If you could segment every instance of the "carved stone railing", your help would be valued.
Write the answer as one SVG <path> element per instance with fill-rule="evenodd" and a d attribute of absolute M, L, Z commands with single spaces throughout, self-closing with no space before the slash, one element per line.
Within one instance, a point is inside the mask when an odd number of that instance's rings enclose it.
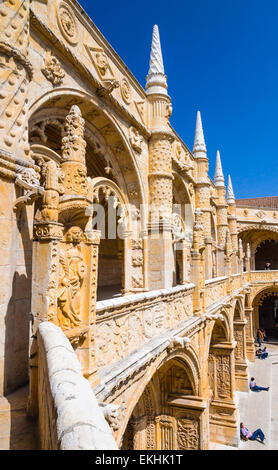
<path fill-rule="evenodd" d="M 251 271 L 250 274 L 250 282 L 278 282 L 278 270 L 262 270 L 258 271 Z"/>
<path fill-rule="evenodd" d="M 114 363 L 127 356 L 139 347 L 143 345 L 164 332 L 177 326 L 193 315 L 193 294 L 194 284 L 190 284 L 167 289 L 159 290 L 142 293 L 105 301 L 97 302 L 96 307 L 96 364 L 99 369 L 108 364 Z"/>
<path fill-rule="evenodd" d="M 112 432 L 96 399 L 87 380 L 82 376 L 80 364 L 69 341 L 60 328 L 49 322 L 42 322 L 38 329 L 38 411 L 40 449 L 45 450 L 97 450 L 118 449 L 113 437 Z"/>
<path fill-rule="evenodd" d="M 233 274 L 232 277 L 231 288 L 233 292 L 241 287 L 243 283 L 242 277 L 240 273 L 236 274 Z"/>
<path fill-rule="evenodd" d="M 205 308 L 206 308 L 227 295 L 227 280 L 228 280 L 227 276 L 222 276 L 224 277 L 215 278 L 208 280 L 205 281 L 205 293 L 204 291 L 205 299 Z"/>

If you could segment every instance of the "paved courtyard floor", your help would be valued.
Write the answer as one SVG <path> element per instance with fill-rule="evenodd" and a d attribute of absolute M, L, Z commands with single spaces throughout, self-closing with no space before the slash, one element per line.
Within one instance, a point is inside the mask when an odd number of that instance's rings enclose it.
<path fill-rule="evenodd" d="M 265 444 L 257 441 L 240 441 L 239 450 L 278 450 L 278 344 L 271 344 L 265 343 L 264 346 L 266 346 L 270 356 L 265 360 L 258 359 L 256 358 L 254 363 L 249 362 L 249 377 L 254 377 L 257 385 L 265 387 L 270 386 L 269 391 L 251 392 L 237 392 L 239 412 L 240 410 L 240 421 L 244 423 L 248 428 L 252 432 L 258 428 L 262 429 L 266 437 Z"/>
<path fill-rule="evenodd" d="M 37 448 L 36 438 L 34 424 L 26 418 L 26 406 L 28 391 L 28 387 L 23 387 L 7 397 L 0 397 L 0 450 L 33 450 Z"/>

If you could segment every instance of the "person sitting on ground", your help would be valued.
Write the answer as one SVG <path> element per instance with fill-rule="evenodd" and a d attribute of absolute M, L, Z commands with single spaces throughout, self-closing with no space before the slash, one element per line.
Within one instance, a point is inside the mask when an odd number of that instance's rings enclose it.
<path fill-rule="evenodd" d="M 266 348 L 265 347 L 263 351 L 260 347 L 257 351 L 256 349 L 256 356 L 261 359 L 264 359 L 268 357 L 268 352 L 266 352 Z"/>
<path fill-rule="evenodd" d="M 255 380 L 254 376 L 253 378 L 252 376 L 249 384 L 250 390 L 255 391 L 255 392 L 258 391 L 268 391 L 270 387 L 265 387 L 257 386 Z"/>
<path fill-rule="evenodd" d="M 247 427 L 242 423 L 240 423 L 240 433 L 241 437 L 247 440 L 257 440 L 258 436 L 260 438 L 261 442 L 264 442 L 265 438 L 265 436 L 263 432 L 260 428 L 253 432 L 253 433 L 249 431 Z"/>

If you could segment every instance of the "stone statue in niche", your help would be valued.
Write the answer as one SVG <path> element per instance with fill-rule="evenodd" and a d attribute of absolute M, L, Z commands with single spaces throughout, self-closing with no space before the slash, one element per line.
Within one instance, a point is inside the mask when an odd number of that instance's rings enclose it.
<path fill-rule="evenodd" d="M 78 245 L 83 237 L 83 231 L 78 227 L 72 227 L 68 232 L 66 237 L 68 242 L 70 241 L 65 250 L 61 250 L 60 256 L 59 269 L 58 305 L 58 321 L 61 328 L 65 330 L 78 326 L 81 322 L 80 313 L 81 315 L 81 289 L 87 269 L 83 259 L 80 246 Z"/>

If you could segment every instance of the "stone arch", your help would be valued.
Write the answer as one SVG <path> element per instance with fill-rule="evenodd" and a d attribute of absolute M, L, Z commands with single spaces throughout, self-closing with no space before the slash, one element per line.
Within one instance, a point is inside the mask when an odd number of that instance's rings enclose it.
<path fill-rule="evenodd" d="M 238 233 L 242 241 L 243 247 L 245 254 L 247 250 L 247 244 L 249 244 L 251 256 L 250 263 L 251 270 L 260 270 L 265 269 L 265 263 L 269 260 L 263 258 L 267 257 L 272 258 L 272 254 L 271 250 L 266 251 L 265 254 L 263 252 L 261 259 L 258 256 L 258 250 L 260 246 L 268 241 L 272 241 L 274 243 L 278 243 L 278 231 L 277 227 L 266 226 L 262 224 L 262 225 L 243 226 L 239 228 Z M 275 263 L 273 266 L 274 270 L 278 265 L 278 254 L 275 259 Z"/>
<path fill-rule="evenodd" d="M 31 145 L 35 158 L 53 159 L 58 165 L 61 158 L 61 146 L 64 122 L 72 105 L 77 105 L 85 122 L 86 159 L 87 175 L 90 179 L 102 178 L 111 194 L 118 193 L 118 199 L 125 203 L 119 205 L 119 210 L 129 205 L 130 209 L 127 217 L 123 214 L 123 218 L 129 220 L 125 228 L 125 238 L 120 240 L 119 243 L 111 242 L 108 251 L 112 249 L 114 260 L 114 268 L 110 284 L 116 287 L 103 293 L 102 300 L 128 292 L 132 292 L 144 289 L 147 280 L 144 262 L 146 247 L 140 238 L 147 221 L 147 207 L 144 203 L 146 195 L 143 190 L 143 182 L 138 163 L 139 153 L 133 149 L 129 129 L 123 124 L 118 122 L 111 112 L 101 105 L 101 101 L 95 96 L 76 90 L 63 88 L 45 93 L 31 105 L 30 128 L 30 135 L 35 139 Z M 129 252 L 132 243 L 127 241 L 126 237 L 133 240 L 138 241 L 136 251 L 133 258 Z M 147 144 L 142 137 L 142 147 L 146 152 Z"/>
<path fill-rule="evenodd" d="M 190 264 L 188 260 L 190 259 L 190 251 L 192 246 L 193 234 L 194 212 L 192 197 L 193 193 L 193 187 L 192 183 L 188 183 L 178 172 L 173 171 L 173 175 L 174 179 L 173 184 L 173 226 L 174 230 L 173 234 L 174 236 L 173 245 L 174 251 L 175 273 L 176 282 L 173 284 L 182 284 L 191 280 Z"/>
<path fill-rule="evenodd" d="M 258 328 L 266 329 L 267 336 L 277 340 L 278 334 L 278 286 L 268 286 L 254 293 L 252 302 L 253 312 L 253 318 L 254 336 Z"/>
<path fill-rule="evenodd" d="M 114 161 L 118 160 L 118 167 L 115 171 L 121 172 L 123 177 L 123 169 L 130 202 L 145 204 L 145 195 L 143 189 L 143 183 L 138 164 L 136 154 L 131 145 L 128 134 L 128 130 L 121 126 L 111 112 L 109 113 L 101 104 L 100 100 L 95 96 L 80 90 L 75 89 L 59 88 L 59 90 L 48 91 L 30 105 L 30 117 L 29 122 L 37 124 L 36 117 L 55 120 L 57 118 L 61 120 L 69 110 L 71 105 L 76 104 L 80 107 L 82 115 L 86 123 L 87 135 L 84 136 L 89 140 L 91 135 L 95 132 L 102 144 L 105 140 L 110 148 L 107 157 L 109 161 L 110 154 L 114 155 Z M 130 199 L 131 193 L 133 193 L 133 198 Z M 99 147 L 98 151 L 103 150 Z"/>
<path fill-rule="evenodd" d="M 240 320 L 244 319 L 243 318 L 244 312 L 244 306 L 243 297 L 239 296 L 241 297 L 236 297 L 235 300 L 233 308 L 233 321 Z"/>
<path fill-rule="evenodd" d="M 139 445 L 143 446 L 140 450 L 167 449 L 179 449 L 181 444 L 176 438 L 177 427 L 182 427 L 178 419 L 187 419 L 189 425 L 198 430 L 197 440 L 194 445 L 200 448 L 201 444 L 200 434 L 202 425 L 200 419 L 203 409 L 200 408 L 200 399 L 198 395 L 200 388 L 200 371 L 197 357 L 192 347 L 191 350 L 176 350 L 163 355 L 156 360 L 151 369 L 152 375 L 147 378 L 143 378 L 137 390 L 136 397 L 132 397 L 132 405 L 125 420 L 126 424 L 123 436 L 123 449 L 130 445 L 130 436 L 133 432 L 133 448 L 140 449 Z M 186 406 L 190 397 L 191 401 L 196 399 L 196 407 L 194 412 Z M 190 446 L 189 438 L 185 437 L 183 441 L 185 446 Z"/>

